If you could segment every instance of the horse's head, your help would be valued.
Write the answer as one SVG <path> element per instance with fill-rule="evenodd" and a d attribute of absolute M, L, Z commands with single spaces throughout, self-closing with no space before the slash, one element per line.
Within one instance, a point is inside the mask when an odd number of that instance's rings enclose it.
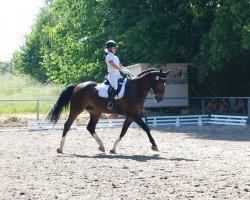
<path fill-rule="evenodd" d="M 170 73 L 171 69 L 164 73 L 162 69 L 159 71 L 152 72 L 152 78 L 151 87 L 153 91 L 154 99 L 155 101 L 159 102 L 163 100 L 164 98 L 165 88 L 167 81 L 167 75 Z"/>

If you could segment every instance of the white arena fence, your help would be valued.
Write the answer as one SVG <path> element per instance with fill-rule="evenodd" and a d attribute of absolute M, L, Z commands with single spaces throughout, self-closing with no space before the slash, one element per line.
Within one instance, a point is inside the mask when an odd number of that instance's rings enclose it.
<path fill-rule="evenodd" d="M 57 120 L 59 121 L 55 124 L 52 123 L 46 120 L 31 120 L 29 121 L 28 122 L 28 131 L 32 131 L 45 130 L 63 130 L 64 128 L 64 123 L 67 121 L 65 120 Z M 77 125 L 75 121 L 71 126 L 70 130 L 75 130 L 77 129 Z"/>
<path fill-rule="evenodd" d="M 97 126 L 95 127 L 98 128 L 111 128 L 122 127 L 125 120 L 126 119 L 100 119 L 98 122 Z M 139 127 L 134 121 L 130 126 L 130 127 L 135 128 Z M 145 122 L 145 119 L 144 120 Z"/>
<path fill-rule="evenodd" d="M 211 115 L 210 119 L 209 119 L 208 123 L 213 124 L 231 125 L 236 125 L 245 126 L 247 122 L 248 118 L 249 117 L 243 116 L 237 116 L 221 115 Z"/>
<path fill-rule="evenodd" d="M 246 126 L 247 121 L 248 117 L 244 116 L 238 116 L 218 115 L 182 115 L 178 116 L 158 116 L 143 118 L 143 119 L 149 126 L 154 128 L 164 126 L 171 126 L 192 125 L 197 125 L 201 126 L 205 124 L 220 125 L 229 125 Z M 65 120 L 58 120 L 57 124 L 53 124 L 48 121 L 38 120 L 34 121 L 28 121 L 28 131 L 47 130 L 63 130 L 64 126 Z M 101 119 L 98 123 L 96 128 L 121 128 L 123 125 L 125 119 Z M 77 129 L 77 125 L 75 121 L 70 128 L 74 130 Z M 139 127 L 134 121 L 129 127 L 135 128 Z"/>
<path fill-rule="evenodd" d="M 152 117 L 148 117 L 146 118 L 147 122 L 148 125 L 154 127 L 170 125 L 172 125 L 176 126 L 192 124 L 201 125 L 207 122 L 209 119 L 208 115 L 183 115 L 179 116 L 164 116 Z"/>
<path fill-rule="evenodd" d="M 179 116 L 158 116 L 143 118 L 150 127 L 171 126 L 191 125 L 195 125 L 212 124 L 231 125 L 235 125 L 246 126 L 247 121 L 248 117 L 244 116 L 238 116 L 216 115 L 210 115 L 212 116 L 206 115 L 183 115 Z M 97 128 L 113 128 L 122 127 L 124 120 L 125 119 L 104 119 L 99 121 L 101 122 L 97 124 Z M 135 123 L 132 127 L 138 127 Z"/>

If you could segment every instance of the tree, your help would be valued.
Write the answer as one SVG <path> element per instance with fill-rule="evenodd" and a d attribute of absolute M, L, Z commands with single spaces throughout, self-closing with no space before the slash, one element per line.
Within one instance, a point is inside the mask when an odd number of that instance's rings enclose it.
<path fill-rule="evenodd" d="M 18 73 L 28 74 L 30 75 L 37 80 L 44 83 L 48 79 L 46 67 L 45 68 L 43 64 L 44 49 L 45 48 L 43 48 L 46 43 L 46 39 L 42 33 L 43 26 L 47 23 L 49 22 L 49 17 L 47 8 L 45 8 L 40 11 L 36 23 L 33 25 L 31 34 L 27 35 L 25 44 L 21 47 L 20 51 L 13 54 L 13 57 L 12 62 L 14 70 Z"/>
<path fill-rule="evenodd" d="M 119 45 L 118 54 L 124 66 L 140 62 L 157 63 L 185 62 L 192 63 L 190 81 L 202 95 L 249 95 L 250 85 L 248 78 L 250 74 L 249 64 L 250 38 L 250 5 L 248 0 L 237 1 L 233 0 L 178 0 L 174 1 L 158 0 L 135 0 L 131 1 L 123 0 L 83 0 L 79 1 L 63 0 L 47 0 L 47 5 L 40 13 L 34 25 L 31 34 L 27 35 L 26 42 L 19 52 L 14 54 L 13 65 L 20 73 L 28 73 L 40 80 L 66 84 L 75 82 L 76 83 L 89 80 L 102 81 L 104 76 L 107 72 L 106 65 L 104 61 L 105 54 L 103 50 L 107 40 L 112 39 L 116 40 Z"/>
<path fill-rule="evenodd" d="M 217 5 L 215 20 L 213 21 L 209 31 L 203 34 L 200 47 L 200 51 L 192 61 L 199 71 L 199 80 L 205 84 L 210 94 L 217 95 L 250 95 L 250 83 L 249 81 L 250 69 L 248 64 L 250 60 L 249 37 L 250 36 L 247 28 L 250 22 L 250 6 L 249 1 L 244 0 L 242 1 L 226 0 Z"/>
<path fill-rule="evenodd" d="M 103 41 L 99 35 L 103 32 L 101 29 L 102 17 L 103 3 L 98 1 L 86 1 L 74 2 L 67 0 L 63 0 L 59 1 L 56 1 L 50 8 L 52 23 L 46 25 L 43 30 L 43 34 L 48 37 L 48 44 L 44 48 L 44 57 L 43 64 L 47 70 L 47 74 L 52 82 L 67 84 L 73 82 L 77 82 L 91 80 L 102 80 L 106 69 L 103 62 L 99 62 L 103 59 Z"/>

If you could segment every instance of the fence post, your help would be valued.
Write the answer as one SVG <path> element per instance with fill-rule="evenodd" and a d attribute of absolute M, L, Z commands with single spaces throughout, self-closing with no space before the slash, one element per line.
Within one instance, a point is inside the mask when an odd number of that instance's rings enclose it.
<path fill-rule="evenodd" d="M 157 121 L 155 116 L 154 118 L 152 126 L 154 127 L 157 127 Z"/>
<path fill-rule="evenodd" d="M 202 99 L 202 115 L 206 114 L 205 113 L 205 106 L 204 99 Z"/>
<path fill-rule="evenodd" d="M 199 116 L 198 125 L 200 125 L 201 127 L 202 123 L 201 116 L 200 118 Z"/>
<path fill-rule="evenodd" d="M 36 110 L 37 114 L 36 112 L 37 115 L 37 120 L 39 120 L 39 101 L 37 99 Z"/>
<path fill-rule="evenodd" d="M 175 126 L 180 126 L 180 124 L 179 117 L 177 117 L 176 121 Z"/>
<path fill-rule="evenodd" d="M 248 105 L 247 103 L 248 107 L 248 114 L 247 125 L 250 125 L 250 98 L 246 99 L 248 100 Z"/>

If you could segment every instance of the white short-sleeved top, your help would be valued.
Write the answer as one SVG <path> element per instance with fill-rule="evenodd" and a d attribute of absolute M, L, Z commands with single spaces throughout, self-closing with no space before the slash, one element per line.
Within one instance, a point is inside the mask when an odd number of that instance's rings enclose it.
<path fill-rule="evenodd" d="M 120 65 L 120 61 L 118 57 L 114 55 L 114 53 L 109 52 L 107 55 L 105 60 L 107 64 L 109 74 L 111 72 L 119 72 L 119 70 L 114 68 L 110 63 L 110 61 L 112 61 L 117 65 L 119 66 Z"/>

